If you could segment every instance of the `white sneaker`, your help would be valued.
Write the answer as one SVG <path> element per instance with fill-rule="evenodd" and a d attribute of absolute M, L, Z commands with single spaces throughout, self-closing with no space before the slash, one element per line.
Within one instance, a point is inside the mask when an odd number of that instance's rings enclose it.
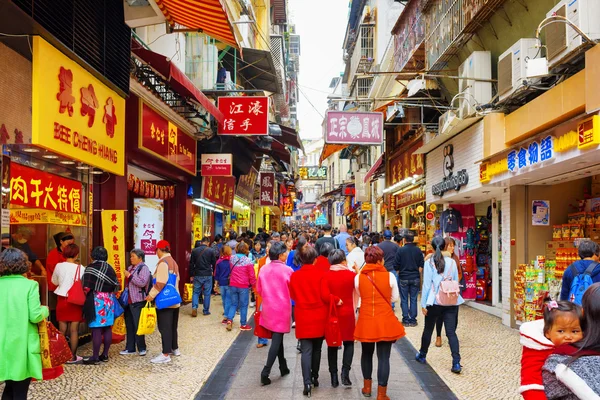
<path fill-rule="evenodd" d="M 174 356 L 181 356 L 181 353 L 179 349 L 175 349 L 171 354 Z"/>
<path fill-rule="evenodd" d="M 169 355 L 165 356 L 165 355 L 161 353 L 161 354 L 151 360 L 151 363 L 158 364 L 167 363 L 171 362 L 171 359 Z"/>
<path fill-rule="evenodd" d="M 250 308 L 255 308 L 256 304 L 255 302 L 250 302 L 249 307 Z"/>
<path fill-rule="evenodd" d="M 292 322 L 292 326 L 290 327 L 295 328 L 296 324 L 295 322 Z"/>
<path fill-rule="evenodd" d="M 128 350 L 127 350 L 120 351 L 119 355 L 132 355 L 137 353 L 135 351 L 131 352 L 128 351 Z"/>
<path fill-rule="evenodd" d="M 139 356 L 146 356 L 147 352 L 148 351 L 144 350 L 139 352 Z"/>

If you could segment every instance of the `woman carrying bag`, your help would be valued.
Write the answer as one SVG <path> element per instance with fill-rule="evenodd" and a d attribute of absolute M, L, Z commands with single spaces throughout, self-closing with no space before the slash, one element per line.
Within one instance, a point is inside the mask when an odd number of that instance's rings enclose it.
<path fill-rule="evenodd" d="M 178 345 L 178 328 L 179 310 L 181 303 L 181 297 L 179 297 L 179 301 L 162 309 L 157 299 L 157 321 L 162 343 L 162 353 L 150 361 L 156 364 L 168 363 L 172 361 L 170 355 L 179 356 L 181 355 Z M 178 265 L 171 255 L 169 242 L 165 240 L 160 240 L 156 246 L 156 253 L 159 259 L 154 276 L 155 282 L 145 301 L 154 301 L 167 288 L 174 289 L 170 286 L 174 287 L 176 293 L 170 293 L 175 299 L 179 293 L 179 280 L 180 278 Z"/>
<path fill-rule="evenodd" d="M 425 325 L 421 341 L 421 348 L 415 359 L 421 363 L 426 363 L 426 357 L 435 325 L 438 318 L 442 318 L 452 354 L 452 366 L 451 371 L 459 375 L 462 368 L 460 364 L 459 342 L 456 332 L 458 306 L 465 302 L 460 294 L 458 268 L 455 261 L 451 258 L 443 255 L 446 245 L 444 238 L 435 236 L 431 243 L 435 253 L 424 265 L 422 293 L 421 301 L 422 311 L 425 316 Z"/>

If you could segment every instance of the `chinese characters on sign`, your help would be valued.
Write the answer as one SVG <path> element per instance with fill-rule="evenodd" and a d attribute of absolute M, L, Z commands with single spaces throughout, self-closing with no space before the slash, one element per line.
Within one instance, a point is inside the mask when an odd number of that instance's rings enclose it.
<path fill-rule="evenodd" d="M 124 254 L 128 251 L 125 247 L 124 233 L 125 225 L 124 210 L 103 210 L 101 215 L 103 238 L 104 247 L 108 250 L 108 258 L 107 262 L 114 268 L 121 288 L 123 288 L 125 279 L 124 273 L 129 261 L 125 259 Z"/>
<path fill-rule="evenodd" d="M 517 150 L 511 150 L 506 157 L 506 161 L 507 169 L 512 172 L 516 172 L 521 169 L 529 166 L 533 166 L 545 161 L 552 159 L 554 156 L 554 136 L 547 136 L 538 142 L 536 141 L 531 143 L 526 147 L 522 147 Z M 493 176 L 489 172 L 488 175 Z"/>
<path fill-rule="evenodd" d="M 45 209 L 11 209 L 9 212 L 10 220 L 10 224 L 51 224 L 77 226 L 87 226 L 87 218 L 86 214 L 77 214 L 65 212 L 44 210 Z"/>
<path fill-rule="evenodd" d="M 70 59 L 40 37 L 34 36 L 33 41 L 32 130 L 32 143 L 69 157 L 119 175 L 124 175 L 124 138 L 125 100 L 78 64 Z"/>
<path fill-rule="evenodd" d="M 301 179 L 306 180 L 327 180 L 327 167 L 310 166 L 308 167 L 299 167 L 299 175 Z"/>
<path fill-rule="evenodd" d="M 275 174 L 262 172 L 260 175 L 260 206 L 270 206 L 274 205 L 275 201 L 275 187 L 277 184 L 275 180 Z"/>
<path fill-rule="evenodd" d="M 249 174 L 241 176 L 237 185 L 236 191 L 236 195 L 245 200 L 252 203 L 254 199 L 254 191 L 256 183 L 258 176 L 258 171 L 254 168 L 252 168 L 249 173 Z"/>
<path fill-rule="evenodd" d="M 80 214 L 82 211 L 82 185 L 80 182 L 44 172 L 15 163 L 10 163 L 10 201 L 11 205 L 17 205 L 32 208 L 40 208 L 53 211 L 59 211 Z"/>
<path fill-rule="evenodd" d="M 395 209 L 400 209 L 426 200 L 426 193 L 425 186 L 421 186 L 421 187 L 410 190 L 402 193 L 395 196 Z"/>
<path fill-rule="evenodd" d="M 218 98 L 218 108 L 224 115 L 224 122 L 218 125 L 218 135 L 268 135 L 269 98 L 256 96 L 227 96 Z"/>
<path fill-rule="evenodd" d="M 196 157 L 197 151 L 196 140 L 170 121 L 161 115 L 145 103 L 141 102 L 141 117 L 139 143 L 139 147 L 193 175 L 196 175 Z"/>
<path fill-rule="evenodd" d="M 232 209 L 233 205 L 235 190 L 235 185 L 236 181 L 235 177 L 211 177 L 202 177 L 202 198 L 223 207 L 227 209 Z"/>
<path fill-rule="evenodd" d="M 411 178 L 415 175 L 424 175 L 424 154 L 415 154 L 413 153 L 422 146 L 422 141 L 420 140 L 407 149 L 391 159 L 389 165 L 389 171 L 388 186 L 393 185 L 407 178 Z"/>
<path fill-rule="evenodd" d="M 201 154 L 201 176 L 232 176 L 232 154 Z"/>
<path fill-rule="evenodd" d="M 379 112 L 356 112 L 328 111 L 326 117 L 325 143 L 375 145 L 383 144 L 383 114 Z"/>
<path fill-rule="evenodd" d="M 164 217 L 164 200 L 148 198 L 134 198 L 134 246 L 143 250 L 146 255 L 146 264 L 152 268 L 158 263 L 158 258 L 155 251 L 156 243 L 163 239 Z"/>
<path fill-rule="evenodd" d="M 294 210 L 294 206 L 293 199 L 289 196 L 283 196 L 282 204 L 282 208 L 283 216 L 292 216 Z"/>

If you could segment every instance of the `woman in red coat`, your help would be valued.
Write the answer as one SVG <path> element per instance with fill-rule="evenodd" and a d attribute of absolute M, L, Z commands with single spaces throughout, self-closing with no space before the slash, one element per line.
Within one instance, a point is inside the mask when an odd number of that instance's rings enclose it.
<path fill-rule="evenodd" d="M 296 338 L 300 340 L 302 353 L 301 360 L 304 388 L 303 395 L 311 397 L 311 383 L 316 387 L 320 386 L 318 380 L 322 345 L 325 334 L 325 327 L 329 309 L 327 305 L 322 301 L 321 282 L 327 272 L 314 265 L 317 254 L 313 247 L 306 246 L 300 251 L 299 256 L 302 266 L 299 270 L 293 273 L 290 282 L 290 294 L 295 303 Z"/>
<path fill-rule="evenodd" d="M 332 251 L 328 258 L 331 265 L 330 269 L 325 275 L 322 281 L 322 296 L 324 301 L 332 301 L 336 304 L 342 341 L 344 346 L 341 377 L 342 379 L 342 385 L 347 386 L 353 385 L 349 377 L 354 351 L 355 312 L 357 300 L 356 292 L 354 286 L 354 281 L 356 274 L 350 270 L 347 264 L 344 250 L 338 249 Z M 339 387 L 337 358 L 338 352 L 338 347 L 328 347 L 328 360 L 332 383 L 333 388 Z"/>

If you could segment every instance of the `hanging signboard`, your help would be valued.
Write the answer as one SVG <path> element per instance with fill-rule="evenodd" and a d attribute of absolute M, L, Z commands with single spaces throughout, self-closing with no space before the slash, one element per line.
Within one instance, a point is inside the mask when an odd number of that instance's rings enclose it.
<path fill-rule="evenodd" d="M 126 223 L 124 215 L 125 210 L 103 210 L 101 213 L 101 218 L 104 246 L 108 253 L 108 262 L 115 270 L 120 287 L 124 288 L 125 277 L 124 273 L 128 264 L 128 260 L 123 259 L 126 252 L 124 234 Z"/>
<path fill-rule="evenodd" d="M 356 192 L 355 197 L 356 197 L 355 202 L 365 202 L 370 201 L 370 186 L 364 184 L 364 179 L 368 171 L 356 171 L 355 174 L 355 188 Z"/>
<path fill-rule="evenodd" d="M 414 177 L 415 175 L 419 176 L 424 174 L 424 154 L 414 154 L 422 145 L 422 140 L 419 140 L 404 151 L 400 152 L 398 156 L 394 156 L 390 159 L 388 185 L 389 186 L 393 185 L 405 179 Z"/>
<path fill-rule="evenodd" d="M 348 144 L 371 145 L 381 145 L 383 142 L 383 113 L 379 112 L 358 112 L 328 111 L 326 115 L 325 134 L 325 142 L 329 144 Z"/>
<path fill-rule="evenodd" d="M 153 269 L 158 263 L 158 257 L 155 250 L 158 242 L 164 238 L 164 201 L 160 199 L 148 198 L 134 198 L 134 224 L 133 228 L 134 232 L 134 246 L 143 250 L 146 256 L 146 264 Z"/>
<path fill-rule="evenodd" d="M 274 205 L 275 199 L 275 174 L 271 173 L 261 172 L 260 177 L 260 206 L 270 206 Z"/>
<path fill-rule="evenodd" d="M 221 206 L 229 210 L 233 208 L 234 195 L 235 191 L 235 184 L 236 180 L 235 177 L 223 177 L 219 176 L 215 177 L 202 177 L 202 198 Z"/>
<path fill-rule="evenodd" d="M 248 201 L 250 203 L 252 203 L 254 199 L 254 191 L 256 183 L 258 176 L 258 171 L 253 167 L 248 174 L 240 177 L 237 186 L 236 191 L 236 195 L 241 198 Z"/>
<path fill-rule="evenodd" d="M 327 167 L 323 166 L 324 167 L 314 166 L 310 166 L 306 167 L 299 167 L 299 175 L 302 180 L 327 180 Z"/>
<path fill-rule="evenodd" d="M 416 203 L 423 202 L 426 200 L 426 193 L 425 186 L 421 186 L 421 187 L 406 191 L 402 193 L 395 196 L 395 207 L 398 209 L 412 205 Z"/>
<path fill-rule="evenodd" d="M 78 214 L 40 209 L 16 209 L 6 210 L 2 209 L 3 217 L 5 211 L 10 220 L 1 222 L 3 226 L 7 226 L 10 224 L 53 224 L 60 225 L 83 226 L 87 226 L 87 214 Z"/>
<path fill-rule="evenodd" d="M 220 135 L 242 135 L 246 136 L 263 135 L 268 135 L 269 131 L 268 117 L 269 111 L 269 98 L 256 96 L 227 96 L 218 98 L 218 107 L 224 116 L 224 121 L 218 125 L 217 133 Z"/>
<path fill-rule="evenodd" d="M 232 154 L 201 154 L 201 176 L 232 176 Z"/>
<path fill-rule="evenodd" d="M 197 152 L 196 139 L 186 133 L 171 121 L 164 117 L 145 103 L 140 100 L 140 120 L 139 147 L 143 150 L 195 176 L 197 172 L 196 169 L 196 162 Z"/>
<path fill-rule="evenodd" d="M 409 70 L 423 69 L 424 65 L 424 57 L 418 59 L 414 66 L 409 61 L 417 51 L 425 39 L 425 26 L 422 13 L 426 0 L 414 0 L 407 3 L 402 12 L 393 30 L 395 53 L 395 71 L 402 71 L 406 65 Z"/>

